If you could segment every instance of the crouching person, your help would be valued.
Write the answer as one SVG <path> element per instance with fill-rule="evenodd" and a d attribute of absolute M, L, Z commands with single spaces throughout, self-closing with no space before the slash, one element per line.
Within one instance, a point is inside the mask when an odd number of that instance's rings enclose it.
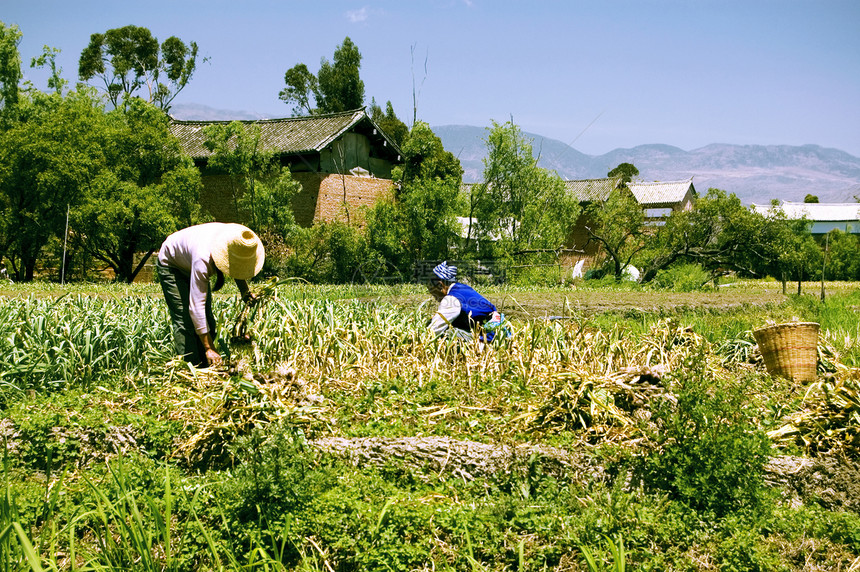
<path fill-rule="evenodd" d="M 499 315 L 495 306 L 471 287 L 456 281 L 457 267 L 448 265 L 446 260 L 435 267 L 427 287 L 429 292 L 440 304 L 428 327 L 438 336 L 450 336 L 465 340 L 472 340 L 480 326 L 494 319 L 499 320 Z M 489 342 L 493 340 L 495 331 L 484 331 L 481 335 L 481 341 Z"/>
<path fill-rule="evenodd" d="M 256 234 L 243 225 L 212 222 L 189 227 L 178 231 L 167 237 L 159 251 L 156 267 L 171 319 L 176 353 L 189 362 L 199 367 L 218 365 L 223 361 L 215 346 L 216 325 L 212 310 L 212 291 L 217 291 L 223 286 L 225 274 L 234 279 L 245 303 L 253 303 L 256 297 L 249 289 L 247 282 L 261 271 L 265 258 L 264 247 Z M 210 280 L 215 276 L 215 285 L 210 288 Z"/>

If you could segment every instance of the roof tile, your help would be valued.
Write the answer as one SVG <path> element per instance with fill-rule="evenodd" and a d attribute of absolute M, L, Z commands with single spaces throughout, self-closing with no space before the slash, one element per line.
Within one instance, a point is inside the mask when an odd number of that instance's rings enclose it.
<path fill-rule="evenodd" d="M 240 121 L 240 123 L 257 126 L 261 129 L 262 142 L 265 148 L 281 153 L 299 153 L 315 151 L 319 152 L 346 131 L 367 116 L 364 108 L 347 112 L 312 116 L 265 120 Z M 187 121 L 171 120 L 170 130 L 180 141 L 186 152 L 194 159 L 209 158 L 213 154 L 204 145 L 205 139 L 204 128 L 209 125 L 228 125 L 232 121 Z"/>

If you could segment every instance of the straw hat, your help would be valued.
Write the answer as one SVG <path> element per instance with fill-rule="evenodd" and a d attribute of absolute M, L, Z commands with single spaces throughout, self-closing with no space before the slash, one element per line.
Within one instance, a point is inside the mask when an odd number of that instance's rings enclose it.
<path fill-rule="evenodd" d="M 248 228 L 241 224 L 225 224 L 224 230 L 218 235 L 212 248 L 212 258 L 217 268 L 230 277 L 237 280 L 248 280 L 254 277 L 262 268 L 265 258 L 264 248 L 258 236 Z"/>

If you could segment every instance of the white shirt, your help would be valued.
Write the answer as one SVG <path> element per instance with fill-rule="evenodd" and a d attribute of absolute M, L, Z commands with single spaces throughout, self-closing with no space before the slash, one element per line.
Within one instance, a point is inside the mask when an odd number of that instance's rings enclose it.
<path fill-rule="evenodd" d="M 455 297 L 447 294 L 441 301 L 438 309 L 436 313 L 433 317 L 428 327 L 437 336 L 442 334 L 451 326 L 451 322 L 459 316 L 462 310 L 461 302 Z"/>
<path fill-rule="evenodd" d="M 209 278 L 218 271 L 211 257 L 211 247 L 224 228 L 224 223 L 213 222 L 189 227 L 178 231 L 168 236 L 157 255 L 159 264 L 180 269 L 190 276 L 189 311 L 196 332 L 201 335 L 207 333 L 209 329 L 206 318 L 205 307 L 206 296 L 209 290 Z"/>

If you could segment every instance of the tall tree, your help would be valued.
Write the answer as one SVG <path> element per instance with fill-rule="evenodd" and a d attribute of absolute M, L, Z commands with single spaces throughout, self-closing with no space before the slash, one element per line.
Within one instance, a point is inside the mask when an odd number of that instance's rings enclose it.
<path fill-rule="evenodd" d="M 486 141 L 488 152 L 484 162 L 484 182 L 473 186 L 470 196 L 470 215 L 475 221 L 476 236 L 467 238 L 466 249 L 474 247 L 470 243 L 472 238 L 484 240 L 486 244 L 494 244 L 498 255 L 511 255 L 540 250 L 556 250 L 561 246 L 568 231 L 579 213 L 579 206 L 565 191 L 564 183 L 557 175 L 538 166 L 530 142 L 512 122 L 501 124 L 494 122 Z"/>
<path fill-rule="evenodd" d="M 404 272 L 416 260 L 448 257 L 458 235 L 456 212 L 462 176 L 462 169 L 458 160 L 444 148 L 441 141 L 425 122 L 417 121 L 402 147 L 403 164 L 394 169 L 393 178 L 399 190 L 390 199 L 379 201 L 366 215 L 370 247 Z"/>
<path fill-rule="evenodd" d="M 134 98 L 127 107 L 115 109 L 107 114 L 103 138 L 106 144 L 103 164 L 79 206 L 72 211 L 73 242 L 78 249 L 108 265 L 114 272 L 117 281 L 131 282 L 168 234 L 180 228 L 199 222 L 199 206 L 200 174 L 188 157 L 183 156 L 179 142 L 170 134 L 167 116 L 152 105 Z M 138 253 L 144 254 L 138 263 L 134 264 Z"/>
<path fill-rule="evenodd" d="M 28 99 L 19 103 L 19 117 L 9 129 L 0 132 L 0 244 L 0 256 L 5 255 L 11 262 L 18 280 L 28 281 L 33 279 L 36 262 L 49 239 L 64 232 L 67 209 L 80 204 L 105 162 L 105 150 L 109 147 L 104 137 L 104 111 L 99 101 L 85 88 L 65 96 L 34 91 Z"/>
<path fill-rule="evenodd" d="M 196 42 L 184 43 L 173 35 L 160 44 L 147 28 L 129 25 L 121 28 L 110 29 L 103 33 L 92 34 L 88 46 L 82 51 L 79 61 L 79 77 L 83 82 L 96 78 L 101 79 L 109 99 L 115 108 L 125 99 L 134 95 L 145 88 L 147 92 L 146 100 L 167 111 L 172 101 L 189 82 L 196 68 L 198 49 Z"/>
<path fill-rule="evenodd" d="M 332 64 L 323 58 L 317 77 L 319 85 L 319 96 L 317 101 L 321 113 L 328 113 L 346 111 L 362 107 L 364 102 L 365 87 L 359 73 L 362 57 L 357 47 L 347 36 L 341 45 L 335 50 Z"/>
<path fill-rule="evenodd" d="M 612 177 L 621 176 L 624 185 L 632 181 L 633 177 L 637 177 L 639 174 L 639 170 L 633 164 L 624 162 L 620 164 L 608 172 L 608 177 Z"/>
<path fill-rule="evenodd" d="M 295 116 L 309 115 L 314 113 L 314 105 L 316 101 L 316 95 L 319 89 L 317 78 L 314 74 L 312 74 L 304 63 L 300 63 L 285 72 L 285 79 L 286 87 L 279 93 L 279 97 L 286 103 L 295 103 L 292 111 Z"/>
<path fill-rule="evenodd" d="M 614 190 L 604 202 L 595 202 L 588 206 L 586 211 L 589 223 L 586 228 L 589 235 L 589 240 L 598 242 L 612 264 L 615 280 L 619 281 L 635 256 L 646 246 L 647 240 L 643 210 L 626 185 Z"/>
<path fill-rule="evenodd" d="M 322 57 L 320 68 L 316 75 L 312 74 L 304 63 L 298 64 L 285 73 L 285 87 L 278 96 L 287 104 L 294 104 L 293 112 L 297 115 L 330 113 L 358 109 L 364 105 L 365 87 L 360 77 L 361 55 L 357 46 L 347 36 L 341 45 L 336 48 L 332 63 Z"/>

